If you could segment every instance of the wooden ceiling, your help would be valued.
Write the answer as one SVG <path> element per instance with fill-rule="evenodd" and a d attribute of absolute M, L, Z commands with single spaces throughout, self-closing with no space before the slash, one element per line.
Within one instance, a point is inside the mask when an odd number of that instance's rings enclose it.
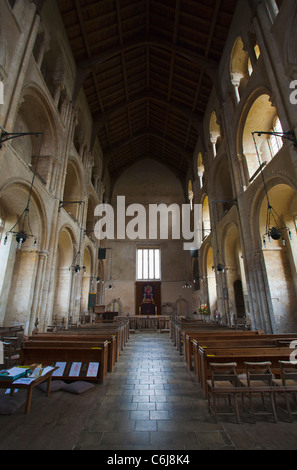
<path fill-rule="evenodd" d="M 77 66 L 77 76 L 73 99 L 77 98 L 79 91 L 83 87 L 94 121 L 93 135 L 98 136 L 103 152 L 105 164 L 112 178 L 116 179 L 121 172 L 135 161 L 149 157 L 164 163 L 183 180 L 192 165 L 194 152 L 212 87 L 217 85 L 217 70 L 235 8 L 238 0 L 56 0 L 58 4 Z"/>

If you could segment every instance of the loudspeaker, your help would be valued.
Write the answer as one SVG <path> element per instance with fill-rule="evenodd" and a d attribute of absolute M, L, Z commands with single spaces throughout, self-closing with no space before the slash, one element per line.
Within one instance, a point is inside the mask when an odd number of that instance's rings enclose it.
<path fill-rule="evenodd" d="M 98 259 L 106 259 L 106 249 L 104 248 L 99 248 L 98 251 Z"/>
<path fill-rule="evenodd" d="M 191 257 L 195 259 L 198 259 L 199 255 L 199 254 L 198 250 L 191 250 Z"/>

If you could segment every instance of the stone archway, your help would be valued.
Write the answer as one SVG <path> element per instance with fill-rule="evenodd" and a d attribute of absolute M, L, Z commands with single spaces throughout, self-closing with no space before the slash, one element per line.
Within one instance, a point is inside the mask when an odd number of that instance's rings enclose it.
<path fill-rule="evenodd" d="M 287 184 L 274 184 L 268 182 L 268 195 L 270 203 L 278 217 L 276 216 L 271 225 L 277 223 L 279 227 L 288 227 L 292 232 L 292 241 L 286 229 L 282 230 L 282 237 L 278 240 L 267 241 L 266 246 L 262 246 L 263 255 L 267 279 L 271 309 L 271 316 L 277 333 L 295 331 L 297 326 L 296 304 L 297 300 L 296 280 L 297 276 L 296 269 L 296 254 L 297 248 L 295 220 L 297 209 L 297 195 L 295 190 Z M 258 221 L 259 239 L 266 233 L 267 210 L 267 200 L 264 196 L 260 207 Z"/>
<path fill-rule="evenodd" d="M 42 276 L 44 258 L 43 254 L 47 243 L 46 218 L 42 205 L 35 191 L 31 194 L 29 211 L 23 216 L 30 189 L 28 184 L 23 182 L 16 182 L 6 186 L 1 192 L 0 209 L 2 223 L 0 253 L 1 270 L 0 281 L 0 324 L 8 325 L 23 324 L 27 334 L 32 324 L 40 287 L 38 276 Z M 24 230 L 28 237 L 21 245 L 16 242 L 16 233 L 20 230 Z"/>
<path fill-rule="evenodd" d="M 59 235 L 57 251 L 57 257 L 55 281 L 55 291 L 53 313 L 53 318 L 59 322 L 63 319 L 68 320 L 70 305 L 72 280 L 73 272 L 70 268 L 72 264 L 74 255 L 73 236 L 71 232 L 67 228 L 63 228 Z"/>

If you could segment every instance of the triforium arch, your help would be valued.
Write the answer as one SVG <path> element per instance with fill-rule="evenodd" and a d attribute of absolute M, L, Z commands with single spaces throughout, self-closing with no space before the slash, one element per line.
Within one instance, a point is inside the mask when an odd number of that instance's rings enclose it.
<path fill-rule="evenodd" d="M 59 159 L 59 142 L 60 142 L 55 115 L 42 91 L 34 85 L 28 85 L 22 90 L 22 95 L 15 120 L 13 132 L 18 133 L 42 133 L 44 137 L 32 135 L 23 136 L 16 139 L 12 140 L 11 145 L 23 161 L 34 170 L 36 165 L 36 174 L 38 178 L 47 188 L 50 192 L 54 192 L 56 183 L 57 171 L 57 163 Z"/>
<path fill-rule="evenodd" d="M 219 147 L 221 139 L 221 129 L 218 120 L 217 114 L 215 110 L 213 110 L 210 117 L 209 128 L 209 136 L 212 147 L 213 155 L 213 157 L 216 157 Z"/>
<path fill-rule="evenodd" d="M 198 153 L 197 162 L 197 173 L 199 180 L 200 185 L 200 189 L 203 187 L 204 183 L 204 177 L 205 169 L 202 152 L 201 151 Z"/>
<path fill-rule="evenodd" d="M 214 204 L 214 208 L 217 220 L 219 220 L 229 211 L 233 204 L 234 197 L 233 193 L 233 189 L 231 171 L 229 160 L 227 155 L 223 153 L 218 160 L 216 160 L 212 169 L 209 181 L 209 193 L 211 193 L 210 197 Z"/>
<path fill-rule="evenodd" d="M 260 165 L 265 166 L 275 155 L 282 147 L 282 139 L 277 138 L 276 145 L 279 146 L 276 152 L 272 149 L 275 147 L 275 137 L 264 133 L 275 131 L 282 131 L 281 121 L 279 119 L 277 108 L 273 105 L 270 91 L 262 89 L 255 92 L 248 101 L 242 116 L 242 120 L 238 132 L 238 138 L 237 142 L 238 148 L 238 154 L 242 156 L 243 171 L 245 180 L 244 185 L 248 186 L 251 181 L 258 175 Z"/>
<path fill-rule="evenodd" d="M 297 300 L 297 276 L 296 269 L 297 263 L 296 254 L 297 250 L 296 231 L 297 197 L 296 188 L 288 178 L 272 176 L 266 180 L 267 195 L 263 188 L 260 192 L 252 208 L 251 228 L 253 236 L 254 251 L 262 254 L 260 261 L 262 265 L 263 279 L 263 291 L 258 294 L 267 301 L 269 320 L 273 331 L 279 333 L 287 331 L 295 331 L 297 326 L 296 304 Z M 268 199 L 273 211 L 270 227 L 277 226 L 281 229 L 282 235 L 279 240 L 273 240 L 263 243 L 263 236 L 267 230 Z M 262 288 L 258 284 L 257 289 Z"/>
<path fill-rule="evenodd" d="M 243 41 L 241 37 L 237 37 L 232 50 L 230 60 L 230 76 L 231 82 L 234 87 L 236 101 L 238 104 L 240 100 L 249 78 L 249 55 L 245 50 Z"/>
<path fill-rule="evenodd" d="M 63 206 L 67 213 L 69 214 L 77 220 L 80 220 L 81 212 L 81 203 L 83 202 L 84 190 L 82 181 L 82 175 L 79 166 L 74 158 L 70 158 L 68 162 L 66 175 L 64 187 L 63 200 Z"/>
<path fill-rule="evenodd" d="M 95 199 L 92 195 L 89 195 L 88 202 L 87 201 L 86 221 L 86 236 L 96 242 L 96 238 L 94 234 L 94 229 L 95 225 L 94 214 L 95 208 L 97 205 L 97 203 Z"/>
<path fill-rule="evenodd" d="M 41 285 L 39 281 L 44 275 L 48 235 L 47 230 L 47 216 L 41 200 L 35 190 L 32 191 L 30 199 L 29 210 L 26 217 L 21 217 L 25 210 L 30 192 L 30 184 L 25 181 L 11 181 L 0 190 L 1 238 L 0 253 L 1 272 L 0 279 L 0 294 L 1 298 L 0 315 L 1 323 L 5 325 L 23 324 L 27 333 L 34 322 L 40 296 Z M 16 240 L 16 232 L 22 229 L 28 234 L 35 236 L 29 238 L 20 247 Z M 36 246 L 33 245 L 35 237 L 37 241 Z M 5 244 L 4 240 L 7 233 L 7 240 Z"/>

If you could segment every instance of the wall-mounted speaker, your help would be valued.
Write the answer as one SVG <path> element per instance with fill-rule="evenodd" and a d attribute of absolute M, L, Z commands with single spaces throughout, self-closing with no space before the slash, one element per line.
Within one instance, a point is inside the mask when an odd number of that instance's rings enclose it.
<path fill-rule="evenodd" d="M 98 259 L 106 259 L 106 249 L 104 248 L 99 248 L 98 251 Z"/>

